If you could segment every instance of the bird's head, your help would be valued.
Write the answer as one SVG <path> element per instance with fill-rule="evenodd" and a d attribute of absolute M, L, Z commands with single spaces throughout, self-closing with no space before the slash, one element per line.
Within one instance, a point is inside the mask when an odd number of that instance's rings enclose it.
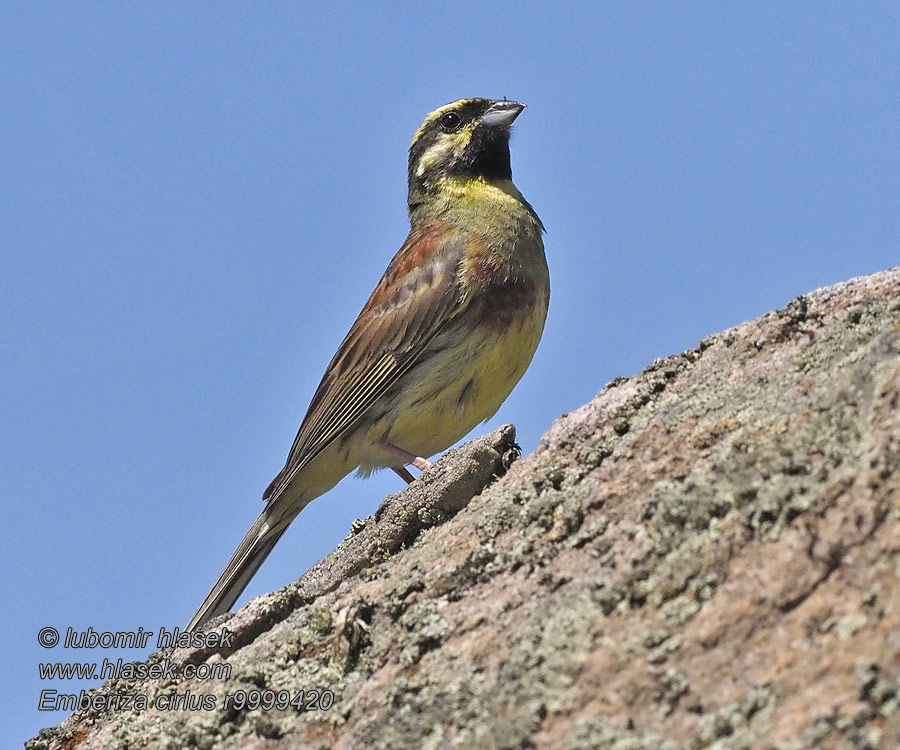
<path fill-rule="evenodd" d="M 441 183 L 448 178 L 485 180 L 490 182 L 511 180 L 510 154 L 509 149 L 510 126 L 526 105 L 514 101 L 471 98 L 450 103 L 429 114 L 412 139 L 409 156 L 409 203 L 411 212 L 417 204 L 428 200 L 429 195 L 440 189 Z"/>

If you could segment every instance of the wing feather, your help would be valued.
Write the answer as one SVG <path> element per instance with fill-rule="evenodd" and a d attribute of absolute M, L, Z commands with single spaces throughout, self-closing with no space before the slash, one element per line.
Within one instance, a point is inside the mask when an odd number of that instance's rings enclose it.
<path fill-rule="evenodd" d="M 412 231 L 394 258 L 330 363 L 314 396 L 289 453 L 285 466 L 264 494 L 264 498 L 273 501 L 300 471 L 334 440 L 350 429 L 371 406 L 415 363 L 438 331 L 461 310 L 462 297 L 458 275 L 464 240 L 447 225 L 432 224 Z"/>

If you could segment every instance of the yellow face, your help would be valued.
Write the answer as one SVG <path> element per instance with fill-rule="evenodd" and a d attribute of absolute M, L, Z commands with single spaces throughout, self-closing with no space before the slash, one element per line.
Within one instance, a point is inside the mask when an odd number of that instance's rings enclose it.
<path fill-rule="evenodd" d="M 428 171 L 442 164 L 448 164 L 460 159 L 468 146 L 478 122 L 476 118 L 463 116 L 466 111 L 477 112 L 480 108 L 479 103 L 488 100 L 464 99 L 443 106 L 428 115 L 413 137 L 410 147 L 411 152 L 426 134 L 433 132 L 437 135 L 419 157 L 415 166 L 416 177 L 421 177 Z"/>
<path fill-rule="evenodd" d="M 440 186 L 448 180 L 501 182 L 511 180 L 509 145 L 510 125 L 525 106 L 516 102 L 474 98 L 460 100 L 446 105 L 429 114 L 412 139 L 409 158 L 409 203 L 411 208 L 426 202 Z"/>
<path fill-rule="evenodd" d="M 418 139 L 443 115 L 449 112 L 456 112 L 479 102 L 487 102 L 490 100 L 470 98 L 455 101 L 438 108 L 426 116 L 425 120 L 415 133 L 411 143 L 411 147 L 415 144 Z"/>

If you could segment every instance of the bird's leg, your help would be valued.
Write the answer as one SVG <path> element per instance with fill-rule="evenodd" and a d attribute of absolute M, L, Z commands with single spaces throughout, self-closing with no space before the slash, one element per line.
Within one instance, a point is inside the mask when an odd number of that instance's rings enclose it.
<path fill-rule="evenodd" d="M 391 467 L 393 471 L 409 484 L 413 482 L 414 478 L 412 474 L 404 467 Z"/>
<path fill-rule="evenodd" d="M 384 446 L 387 451 L 402 459 L 405 464 L 410 464 L 424 472 L 432 466 L 432 462 L 424 458 L 408 452 L 403 449 L 385 442 Z"/>

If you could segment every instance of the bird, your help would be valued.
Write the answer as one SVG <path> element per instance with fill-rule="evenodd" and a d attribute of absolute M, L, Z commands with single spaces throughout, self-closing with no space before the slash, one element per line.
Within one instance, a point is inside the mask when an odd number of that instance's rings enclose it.
<path fill-rule="evenodd" d="M 449 103 L 428 114 L 410 142 L 408 166 L 409 233 L 330 362 L 308 408 L 285 463 L 262 495 L 266 504 L 186 628 L 191 633 L 231 607 L 299 512 L 356 468 L 363 477 L 378 469 L 391 468 L 406 482 L 415 481 L 408 464 L 424 472 L 432 465 L 428 458 L 448 448 L 495 414 L 530 365 L 543 332 L 549 304 L 550 282 L 543 241 L 544 226 L 533 208 L 513 184 L 509 145 L 512 124 L 526 106 L 510 99 L 468 98 Z"/>

